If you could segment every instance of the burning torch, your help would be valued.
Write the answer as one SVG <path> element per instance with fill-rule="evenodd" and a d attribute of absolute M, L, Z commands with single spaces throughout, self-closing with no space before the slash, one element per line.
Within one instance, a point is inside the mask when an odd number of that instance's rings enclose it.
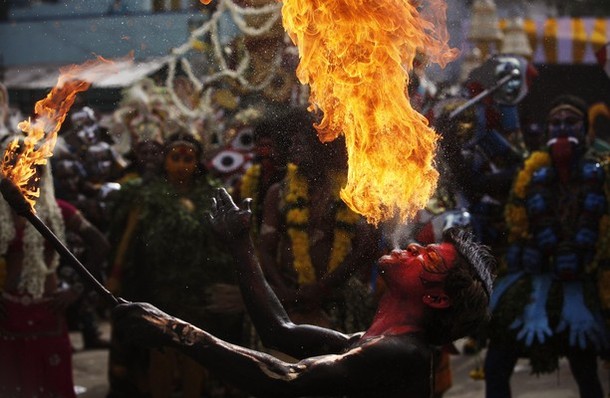
<path fill-rule="evenodd" d="M 53 247 L 79 275 L 85 283 L 88 283 L 109 304 L 113 306 L 119 304 L 119 300 L 102 285 L 86 268 L 60 240 L 46 224 L 35 214 L 20 190 L 13 182 L 4 177 L 0 182 L 0 191 L 5 199 L 17 214 L 27 219 L 47 241 L 51 243 Z"/>
<path fill-rule="evenodd" d="M 34 205 L 41 192 L 34 182 L 40 177 L 36 173 L 38 167 L 44 166 L 52 155 L 59 130 L 78 93 L 87 90 L 92 82 L 120 69 L 120 64 L 131 63 L 131 56 L 117 62 L 113 62 L 99 57 L 95 60 L 61 70 L 57 84 L 45 98 L 35 104 L 35 118 L 33 122 L 28 120 L 22 122 L 17 126 L 24 132 L 24 139 L 11 141 L 7 148 L 0 166 L 0 191 L 5 199 L 17 214 L 27 219 L 80 276 L 84 282 L 89 284 L 106 301 L 113 306 L 119 304 L 120 300 L 110 293 L 86 268 L 70 251 L 44 222 L 36 214 Z"/>

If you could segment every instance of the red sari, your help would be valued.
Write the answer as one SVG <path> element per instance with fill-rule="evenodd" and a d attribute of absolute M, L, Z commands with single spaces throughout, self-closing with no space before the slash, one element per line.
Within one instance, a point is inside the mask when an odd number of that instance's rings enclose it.
<path fill-rule="evenodd" d="M 47 298 L 34 300 L 25 295 L 10 295 L 4 292 L 3 299 L 6 316 L 0 318 L 0 397 L 21 398 L 39 397 L 43 398 L 75 398 L 72 370 L 72 351 L 65 319 L 49 309 Z"/>

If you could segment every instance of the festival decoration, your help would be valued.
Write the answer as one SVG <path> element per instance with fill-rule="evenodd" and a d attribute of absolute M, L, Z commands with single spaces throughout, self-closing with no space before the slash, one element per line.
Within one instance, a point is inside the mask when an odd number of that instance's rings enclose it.
<path fill-rule="evenodd" d="M 229 187 L 235 186 L 245 173 L 252 167 L 254 154 L 254 125 L 262 118 L 262 112 L 252 106 L 237 113 L 226 127 L 223 132 L 225 144 L 216 150 L 211 151 L 211 155 L 207 163 L 208 170 L 216 177 L 222 181 L 224 186 Z"/>
<path fill-rule="evenodd" d="M 596 58 L 598 62 L 598 63 L 603 69 L 606 74 L 610 77 L 610 58 L 608 55 L 610 52 L 610 42 L 608 43 L 607 43 L 598 50 L 596 54 Z"/>
<path fill-rule="evenodd" d="M 467 37 L 473 43 L 480 49 L 484 58 L 498 50 L 503 39 L 503 33 L 500 29 L 497 11 L 497 7 L 494 0 L 475 0 L 472 5 L 470 27 Z"/>
<path fill-rule="evenodd" d="M 504 34 L 500 50 L 501 54 L 507 54 L 521 56 L 527 59 L 531 59 L 533 52 L 532 48 L 524 28 L 524 22 L 522 18 L 517 17 L 506 20 L 506 25 L 504 29 Z"/>
<path fill-rule="evenodd" d="M 290 56 L 290 50 L 283 42 L 283 32 L 279 38 L 275 37 L 273 46 L 275 51 L 271 51 L 266 40 L 279 23 L 281 3 L 262 2 L 265 4 L 251 7 L 242 6 L 237 1 L 227 0 L 218 0 L 214 11 L 206 22 L 191 31 L 189 39 L 182 45 L 173 49 L 168 64 L 167 89 L 174 103 L 182 113 L 191 117 L 210 115 L 213 111 L 211 104 L 217 89 L 215 84 L 224 79 L 231 79 L 244 92 L 264 90 L 273 85 L 276 79 L 280 79 L 282 84 L 286 79 L 281 70 L 286 56 Z M 261 38 L 263 45 L 257 48 L 247 44 L 240 49 L 240 58 L 235 61 L 235 51 L 229 50 L 227 45 L 221 42 L 220 29 L 221 19 L 228 13 L 241 34 L 251 41 Z M 174 86 L 178 65 L 195 87 L 199 100 L 195 107 L 189 107 L 177 93 Z M 209 65 L 213 65 L 215 70 L 206 72 L 204 76 L 196 76 L 187 55 L 193 51 L 204 51 L 209 48 L 211 55 Z M 272 57 L 263 65 L 253 65 L 268 57 Z M 211 1 L 200 1 L 208 5 Z M 273 94 L 276 90 L 268 91 Z"/>
<path fill-rule="evenodd" d="M 577 18 L 563 17 L 561 18 L 542 18 L 526 19 L 524 26 L 528 34 L 533 51 L 532 62 L 538 64 L 596 64 L 595 53 L 608 42 L 610 27 L 610 20 L 605 18 Z"/>

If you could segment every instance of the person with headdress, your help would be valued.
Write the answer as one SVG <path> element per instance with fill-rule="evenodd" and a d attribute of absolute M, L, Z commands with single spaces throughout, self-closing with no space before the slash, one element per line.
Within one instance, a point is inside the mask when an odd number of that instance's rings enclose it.
<path fill-rule="evenodd" d="M 295 131 L 299 131 L 302 127 L 299 119 L 293 117 L 293 111 L 279 111 L 268 112 L 254 127 L 253 135 L 254 143 L 254 155 L 252 165 L 248 168 L 236 187 L 233 195 L 240 198 L 252 198 L 251 208 L 253 213 L 253 231 L 256 244 L 258 244 L 259 229 L 262 221 L 263 203 L 267 192 L 271 186 L 282 181 L 285 175 L 291 136 Z"/>
<path fill-rule="evenodd" d="M 228 340 L 237 342 L 241 340 L 242 312 L 239 308 L 220 313 L 207 310 L 209 290 L 215 284 L 233 284 L 233 275 L 228 264 L 229 257 L 222 250 L 204 216 L 209 209 L 212 190 L 219 184 L 209 177 L 202 163 L 203 147 L 195 137 L 187 132 L 179 131 L 166 138 L 162 153 L 163 172 L 155 178 L 134 179 L 123 185 L 113 213 L 114 224 L 110 231 L 114 244 L 113 260 L 108 283 L 109 289 L 127 299 L 148 301 L 197 325 L 211 329 Z M 170 397 L 174 391 L 174 372 L 179 372 L 183 397 L 199 397 L 204 387 L 204 370 L 197 364 L 173 350 L 151 350 L 145 354 L 148 367 L 138 371 L 144 386 L 131 392 L 132 396 L 148 394 L 153 397 Z M 134 356 L 120 357 L 120 349 L 111 351 L 110 371 L 112 396 L 120 396 L 120 389 L 134 387 L 135 378 L 130 375 L 129 363 Z M 116 345 L 121 344 L 113 333 L 113 340 Z"/>
<path fill-rule="evenodd" d="M 69 305 L 75 301 L 80 293 L 69 286 L 62 286 L 58 277 L 59 256 L 36 229 L 24 218 L 17 215 L 3 198 L 0 202 L 0 255 L 4 257 L 6 265 L 6 276 L 1 290 L 0 303 L 0 397 L 30 398 L 36 396 L 55 396 L 65 398 L 75 398 L 72 370 L 72 348 L 68 333 L 65 311 Z M 64 202 L 60 207 L 54 193 L 50 165 L 38 166 L 33 182 L 39 177 L 40 196 L 35 205 L 36 215 L 45 222 L 60 240 L 65 239 L 65 227 L 77 210 Z"/>
<path fill-rule="evenodd" d="M 497 281 L 490 305 L 493 312 L 489 330 L 489 345 L 485 361 L 486 397 L 510 397 L 510 378 L 519 356 L 529 358 L 533 373 L 538 374 L 556 371 L 560 357 L 566 356 L 582 397 L 603 397 L 597 370 L 597 356 L 608 348 L 607 333 L 601 314 L 600 302 L 596 286 L 598 269 L 608 262 L 606 244 L 609 234 L 607 177 L 606 172 L 598 160 L 587 156 L 587 107 L 583 100 L 575 96 L 564 95 L 551 102 L 547 115 L 547 149 L 533 152 L 526 160 L 515 178 L 505 211 L 509 245 L 504 257 L 504 276 Z"/>

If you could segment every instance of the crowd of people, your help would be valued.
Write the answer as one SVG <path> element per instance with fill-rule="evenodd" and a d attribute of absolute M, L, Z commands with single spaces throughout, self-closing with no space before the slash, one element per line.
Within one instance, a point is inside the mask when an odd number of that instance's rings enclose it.
<path fill-rule="evenodd" d="M 37 213 L 97 279 L 126 303 L 112 310 L 4 200 L 0 200 L 0 292 L 0 397 L 74 397 L 69 330 L 82 332 L 85 349 L 109 349 L 108 397 L 245 397 L 251 394 L 392 396 L 409 391 L 417 397 L 441 397 L 451 386 L 450 356 L 456 339 L 467 336 L 470 349 L 486 353 L 483 372 L 487 398 L 510 397 L 510 378 L 518 358 L 529 358 L 533 374 L 554 372 L 565 355 L 582 397 L 602 398 L 597 362 L 609 358 L 610 294 L 610 126 L 610 108 L 604 103 L 588 104 L 575 93 L 559 96 L 538 112 L 546 127 L 536 141 L 523 136 L 517 95 L 491 96 L 462 109 L 465 102 L 483 89 L 465 83 L 457 95 L 431 93 L 416 85 L 428 80 L 419 75 L 410 88 L 415 104 L 428 118 L 440 136 L 435 164 L 441 176 L 434 196 L 407 225 L 393 220 L 373 226 L 343 203 L 338 194 L 347 177 L 347 151 L 341 138 L 325 145 L 316 138 L 315 115 L 304 106 L 254 107 L 224 122 L 234 146 L 210 148 L 210 139 L 201 137 L 202 129 L 168 122 L 170 112 L 158 108 L 146 115 L 128 112 L 115 119 L 128 134 L 127 146 L 116 138 L 90 106 L 75 107 L 61 131 L 50 164 L 37 170 L 42 194 L 36 205 Z M 2 104 L 2 147 L 19 134 L 8 122 L 8 101 Z M 100 337 L 99 319 L 111 320 L 112 334 L 109 342 Z"/>

